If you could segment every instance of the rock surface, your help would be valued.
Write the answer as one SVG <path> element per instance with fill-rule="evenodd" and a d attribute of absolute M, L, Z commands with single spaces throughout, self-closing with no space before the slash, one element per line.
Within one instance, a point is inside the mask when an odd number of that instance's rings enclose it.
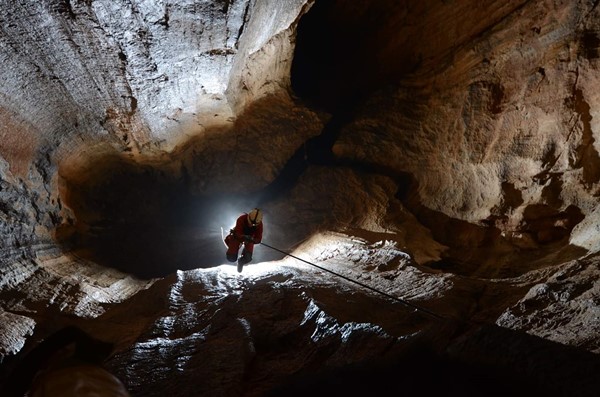
<path fill-rule="evenodd" d="M 543 390 L 549 395 L 595 395 L 599 362 L 599 170 L 597 110 L 600 32 L 597 2 L 470 1 L 453 2 L 285 0 L 247 1 L 46 0 L 0 2 L 0 269 L 0 386 L 27 380 L 14 374 L 32 349 L 64 326 L 77 326 L 93 337 L 115 344 L 113 354 L 102 363 L 135 395 L 296 395 L 312 387 L 354 395 L 373 391 L 353 381 L 364 378 L 389 391 L 416 390 L 462 395 L 469 392 L 530 395 Z M 254 262 L 240 274 L 224 261 L 219 229 L 227 229 L 239 214 L 256 205 L 265 210 L 265 246 L 258 246 Z M 439 370 L 442 389 L 436 389 L 416 364 Z"/>

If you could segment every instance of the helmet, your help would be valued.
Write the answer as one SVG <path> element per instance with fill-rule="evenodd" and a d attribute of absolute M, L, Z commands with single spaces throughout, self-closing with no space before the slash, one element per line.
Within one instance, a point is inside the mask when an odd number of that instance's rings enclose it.
<path fill-rule="evenodd" d="M 248 214 L 248 223 L 253 226 L 255 226 L 262 222 L 262 220 L 263 214 L 261 210 L 257 208 L 252 209 Z"/>

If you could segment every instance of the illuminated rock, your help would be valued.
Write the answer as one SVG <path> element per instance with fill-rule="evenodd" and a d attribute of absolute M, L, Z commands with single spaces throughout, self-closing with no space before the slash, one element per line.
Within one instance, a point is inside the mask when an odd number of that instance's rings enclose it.
<path fill-rule="evenodd" d="M 116 343 L 114 355 L 105 364 L 137 394 L 255 395 L 270 390 L 296 373 L 316 373 L 385 356 L 402 355 L 405 347 L 419 341 L 475 362 L 487 354 L 503 367 L 515 364 L 489 345 L 532 340 L 523 331 L 543 338 L 541 350 L 561 351 L 551 340 L 569 346 L 563 353 L 595 368 L 592 352 L 598 353 L 598 261 L 600 161 L 597 146 L 599 7 L 581 2 L 472 1 L 454 2 L 281 0 L 249 1 L 47 1 L 7 3 L 0 7 L 0 314 L 0 383 L 10 379 L 10 370 L 35 344 L 58 328 L 74 323 L 97 337 Z M 341 278 L 289 257 L 263 246 L 241 276 L 225 267 L 220 228 L 227 230 L 237 215 L 258 205 L 265 211 L 265 243 L 336 271 Z M 555 367 L 536 375 L 586 388 L 595 384 L 586 378 L 553 376 L 566 367 Z M 474 325 L 480 322 L 512 328 L 513 333 Z M 343 276 L 361 282 L 385 294 L 346 281 Z M 412 309 L 386 294 L 417 304 Z M 463 343 L 471 334 L 481 343 Z"/>

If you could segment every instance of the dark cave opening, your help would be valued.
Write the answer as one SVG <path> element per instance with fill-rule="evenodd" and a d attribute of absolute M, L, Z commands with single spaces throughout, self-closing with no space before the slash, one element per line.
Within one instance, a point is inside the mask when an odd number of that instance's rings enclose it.
<path fill-rule="evenodd" d="M 340 69 L 339 57 L 342 53 L 342 46 L 346 47 L 348 42 L 337 36 L 335 28 L 330 22 L 335 2 L 320 0 L 315 3 L 306 15 L 302 17 L 298 25 L 294 57 L 291 68 L 291 82 L 293 91 L 310 104 L 322 108 L 331 113 L 339 106 L 339 101 L 344 98 L 339 91 L 345 86 L 341 85 L 336 74 Z"/>
<path fill-rule="evenodd" d="M 413 49 L 414 44 L 403 40 L 391 43 L 386 39 L 394 36 L 406 21 L 397 16 L 405 14 L 410 2 L 398 1 L 392 5 L 386 2 L 358 3 L 352 0 L 316 0 L 312 7 L 299 21 L 296 35 L 294 56 L 291 67 L 291 89 L 312 107 L 334 114 L 354 106 L 375 91 L 400 82 L 403 78 L 417 70 L 422 62 L 421 47 L 427 44 L 422 42 Z"/>
<path fill-rule="evenodd" d="M 82 180 L 65 178 L 65 187 L 62 192 L 63 200 L 73 211 L 76 219 L 60 227 L 55 236 L 64 249 L 74 255 L 143 278 L 161 277 L 179 270 L 206 268 L 227 264 L 224 244 L 221 238 L 221 227 L 226 234 L 237 217 L 253 208 L 258 198 L 254 195 L 227 194 L 204 196 L 191 194 L 185 175 L 176 177 L 161 165 L 141 164 L 119 156 L 110 155 L 94 161 L 85 168 L 95 170 Z M 255 250 L 254 262 L 279 259 L 283 255 L 267 250 Z"/>
<path fill-rule="evenodd" d="M 371 52 L 372 46 L 368 41 L 373 31 L 372 26 L 366 27 L 362 18 L 344 12 L 344 8 L 349 7 L 345 2 L 329 0 L 317 0 L 308 12 L 303 16 L 298 25 L 294 55 L 291 70 L 291 82 L 293 91 L 311 106 L 333 114 L 346 111 L 375 88 L 376 63 Z"/>

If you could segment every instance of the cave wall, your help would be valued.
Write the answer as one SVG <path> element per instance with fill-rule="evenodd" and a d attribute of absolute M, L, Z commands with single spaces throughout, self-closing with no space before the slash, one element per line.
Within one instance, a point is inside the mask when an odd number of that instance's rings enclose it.
<path fill-rule="evenodd" d="M 597 221 L 598 181 L 597 123 L 595 113 L 597 106 L 597 6 L 588 2 L 512 2 L 427 2 L 412 6 L 398 6 L 398 12 L 376 16 L 379 26 L 373 34 L 371 55 L 381 62 L 371 68 L 394 78 L 395 83 L 371 84 L 372 95 L 363 98 L 355 121 L 344 128 L 333 149 L 338 157 L 367 162 L 399 172 L 410 172 L 418 181 L 418 201 L 427 208 L 470 223 L 493 225 L 516 244 L 530 247 L 564 238 L 584 216 L 589 217 L 574 232 L 570 240 L 590 250 L 598 247 L 590 229 Z"/>
<path fill-rule="evenodd" d="M 595 248 L 598 155 L 595 148 L 594 93 L 597 54 L 596 7 L 585 2 L 554 3 L 510 2 L 426 2 L 418 4 L 323 1 L 315 5 L 307 1 L 196 3 L 72 2 L 52 1 L 4 8 L 2 41 L 6 77 L 2 95 L 4 180 L 8 190 L 33 189 L 25 216 L 40 212 L 25 224 L 39 223 L 37 236 L 50 236 L 52 227 L 75 218 L 60 198 L 56 187 L 66 179 L 78 184 L 90 172 L 91 157 L 115 153 L 139 159 L 150 154 L 177 178 L 192 178 L 191 189 L 202 194 L 230 189 L 241 191 L 267 185 L 301 142 L 316 134 L 324 121 L 289 98 L 290 84 L 306 101 L 333 113 L 342 105 L 356 109 L 358 116 L 342 128 L 333 149 L 338 159 L 378 166 L 388 172 L 415 177 L 418 207 L 469 223 L 495 227 L 517 246 L 530 247 L 567 238 L 587 249 Z M 317 22 L 327 27 L 327 35 L 316 36 L 320 64 L 300 82 L 290 82 L 296 27 L 302 17 L 311 18 L 319 7 L 325 9 Z M 265 153 L 274 145 L 284 149 L 256 162 L 254 152 Z M 248 114 L 254 121 L 234 118 L 262 97 Z M 231 130 L 239 134 L 231 145 L 219 137 Z M 232 177 L 241 171 L 251 174 L 247 181 Z M 5 228 L 8 242 L 18 233 Z M 259 147 L 251 147 L 257 135 L 262 134 Z M 296 115 L 282 124 L 282 116 Z M 167 155 L 174 148 L 178 158 Z"/>
<path fill-rule="evenodd" d="M 308 1 L 231 1 L 219 2 L 176 1 L 78 1 L 52 0 L 37 2 L 1 2 L 0 7 L 0 59 L 2 63 L 0 94 L 0 290 L 5 336 L 0 346 L 3 355 L 18 352 L 25 338 L 49 316 L 66 314 L 85 317 L 102 314 L 104 304 L 120 302 L 152 283 L 104 267 L 68 251 L 70 246 L 58 244 L 57 233 L 62 226 L 85 225 L 86 215 L 70 198 L 69 188 L 84 185 L 92 192 L 99 180 L 104 186 L 97 189 L 101 197 L 86 197 L 87 210 L 98 211 L 104 203 L 131 204 L 131 200 L 111 201 L 117 193 L 104 190 L 112 179 L 120 180 L 134 169 L 149 170 L 153 187 L 164 177 L 172 186 L 198 193 L 213 192 L 227 186 L 232 189 L 257 188 L 267 183 L 306 137 L 317 133 L 321 124 L 312 111 L 298 106 L 289 96 L 286 80 L 291 60 L 291 27 L 308 7 Z M 286 135 L 278 138 L 279 151 L 267 140 L 257 147 L 253 141 L 271 127 L 272 119 L 291 113 L 299 117 L 272 131 Z M 266 97 L 252 120 L 236 122 L 241 138 L 223 139 L 250 101 Z M 266 153 L 264 164 L 255 163 L 257 148 Z M 243 185 L 233 168 L 249 173 Z M 232 155 L 244 147 L 246 155 Z M 102 171 L 113 171 L 102 180 Z M 226 181 L 218 179 L 227 169 Z M 143 209 L 142 202 L 132 204 Z"/>
<path fill-rule="evenodd" d="M 419 205 L 454 219 L 494 226 L 524 248 L 566 237 L 583 216 L 587 216 L 571 239 L 586 248 L 595 248 L 597 164 L 594 133 L 595 65 L 597 58 L 596 7 L 587 3 L 477 2 L 386 3 L 323 1 L 313 7 L 325 9 L 318 22 L 328 35 L 315 35 L 319 67 L 294 87 L 303 97 L 334 113 L 339 103 L 357 107 L 358 115 L 342 131 L 333 149 L 338 158 L 373 164 L 392 172 L 410 174 L 417 180 Z M 105 153 L 140 158 L 151 153 L 176 180 L 188 179 L 194 193 L 243 191 L 267 185 L 295 150 L 322 127 L 321 119 L 287 97 L 296 25 L 312 4 L 306 1 L 181 3 L 155 2 L 79 2 L 49 1 L 3 7 L 2 44 L 3 77 L 1 154 L 3 159 L 3 244 L 7 250 L 49 241 L 53 228 L 76 217 L 60 198 L 57 185 L 80 184 L 93 177 L 95 156 L 106 162 Z M 248 108 L 250 101 L 257 101 L 247 116 L 235 121 L 235 116 Z M 164 154 L 177 146 L 178 159 Z M 221 138 L 233 130 L 232 142 Z"/>
<path fill-rule="evenodd" d="M 282 103 L 273 110 L 267 108 L 250 129 L 270 129 L 263 119 L 290 112 L 305 113 L 308 121 L 314 117 L 310 111 L 300 109 L 288 99 L 287 80 L 292 50 L 290 28 L 305 10 L 306 1 L 273 2 L 267 1 L 186 2 L 56 1 L 4 3 L 1 10 L 0 57 L 3 64 L 0 98 L 0 157 L 2 185 L 2 248 L 7 252 L 14 247 L 28 246 L 39 240 L 50 242 L 54 228 L 62 223 L 76 221 L 71 208 L 64 206 L 65 187 L 94 177 L 93 165 L 97 161 L 109 162 L 120 157 L 137 161 L 159 163 L 175 178 L 206 171 L 206 164 L 240 159 L 227 154 L 251 144 L 222 140 L 221 136 L 231 129 L 237 113 L 243 111 L 249 98 L 257 99 L 266 95 L 281 96 Z M 248 179 L 247 184 L 265 184 L 305 137 L 315 133 L 315 128 L 294 127 L 288 122 L 289 146 L 273 166 L 251 171 L 256 175 Z M 194 156 L 212 145 L 200 142 L 202 136 L 224 145 L 221 156 L 195 163 Z M 203 175 L 192 190 L 203 191 L 203 185 L 218 174 L 219 167 L 213 167 L 212 174 Z M 167 154 L 178 146 L 177 153 L 181 157 L 174 162 Z M 247 168 L 248 160 L 241 160 L 234 167 Z M 256 148 L 246 155 L 254 159 Z"/>
<path fill-rule="evenodd" d="M 119 174 L 120 156 L 139 163 L 160 181 L 163 175 L 192 195 L 256 191 L 270 184 L 309 138 L 318 135 L 330 116 L 343 119 L 332 148 L 338 162 L 366 165 L 394 180 L 417 220 L 432 231 L 437 243 L 425 232 L 410 244 L 414 255 L 426 262 L 439 260 L 442 250 L 438 242 L 463 250 L 501 244 L 503 250 L 536 249 L 543 245 L 570 242 L 589 250 L 596 248 L 598 159 L 595 143 L 595 92 L 598 45 L 595 6 L 584 1 L 567 3 L 518 1 L 502 2 L 411 2 L 291 1 L 235 1 L 202 3 L 69 1 L 51 1 L 2 7 L 2 59 L 5 65 L 1 101 L 2 237 L 5 267 L 14 264 L 19 252 L 29 259 L 41 244 L 52 245 L 56 226 L 68 224 L 83 224 L 112 217 L 110 213 L 86 213 L 85 203 L 119 203 L 106 189 L 112 189 L 109 179 L 96 178 L 106 169 Z M 390 192 L 373 205 L 386 207 L 387 216 L 362 216 L 335 213 L 314 227 L 359 227 L 371 232 L 390 231 L 405 236 L 407 212 Z M 300 77 L 298 60 L 306 47 L 313 68 Z M 80 203 L 73 201 L 69 189 L 88 188 Z M 306 189 L 319 189 L 318 182 L 305 181 Z M 274 215 L 282 216 L 281 202 L 274 204 Z"/>
<path fill-rule="evenodd" d="M 60 316 L 95 317 L 153 284 L 65 252 L 54 241 L 56 226 L 107 220 L 113 215 L 142 211 L 143 200 L 156 193 L 155 206 L 163 205 L 161 193 L 153 190 L 162 179 L 194 195 L 246 192 L 267 187 L 310 138 L 318 135 L 331 118 L 338 120 L 340 109 L 347 112 L 333 143 L 334 167 L 310 165 L 295 187 L 269 205 L 275 230 L 292 229 L 295 244 L 317 229 L 357 229 L 375 239 L 394 238 L 419 264 L 438 261 L 445 247 L 431 235 L 460 248 L 484 245 L 502 236 L 515 248 L 537 249 L 539 245 L 566 240 L 590 250 L 597 249 L 599 183 L 596 124 L 598 39 L 597 6 L 588 2 L 478 1 L 373 2 L 367 1 L 215 1 L 211 2 L 87 1 L 50 0 L 41 2 L 2 2 L 0 9 L 0 80 L 0 293 L 3 323 L 2 356 L 16 353 L 36 328 L 41 335 Z M 316 30 L 326 25 L 328 35 L 316 35 L 310 45 L 324 44 L 312 58 L 317 66 L 304 79 L 294 80 L 295 35 L 318 7 L 325 8 Z M 149 195 L 139 191 L 123 198 L 103 176 L 108 169 L 127 189 L 127 172 L 149 175 Z M 504 326 L 528 326 L 518 315 L 536 317 L 539 312 L 518 308 L 504 314 Z M 133 211 L 100 212 L 94 206 L 108 203 L 138 205 Z M 526 297 L 525 303 L 540 296 L 552 303 L 555 291 L 539 287 Z M 567 289 L 581 281 L 576 274 L 566 281 L 558 277 L 550 284 Z M 582 303 L 595 299 L 596 284 L 587 282 Z M 517 262 L 505 264 L 520 274 L 532 268 Z M 556 255 L 537 267 L 550 266 L 565 259 Z M 593 261 L 585 278 L 598 278 Z M 546 275 L 537 275 L 520 286 L 541 281 Z M 290 241 L 276 240 L 278 247 Z"/>

